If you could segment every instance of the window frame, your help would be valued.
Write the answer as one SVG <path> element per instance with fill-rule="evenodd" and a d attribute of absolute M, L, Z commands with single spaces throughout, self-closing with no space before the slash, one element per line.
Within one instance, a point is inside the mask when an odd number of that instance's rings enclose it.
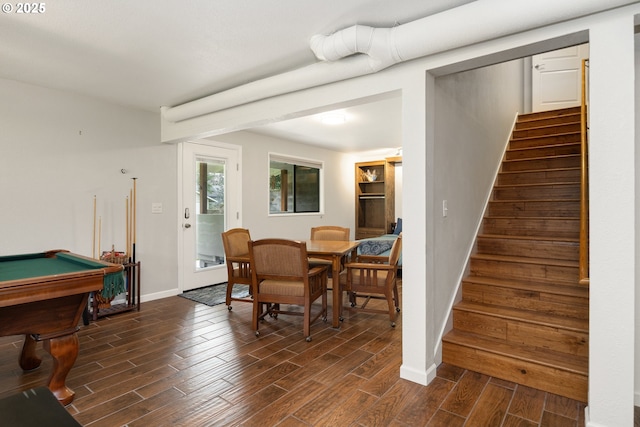
<path fill-rule="evenodd" d="M 324 215 L 325 200 L 324 183 L 324 162 L 319 160 L 289 155 L 273 152 L 269 152 L 267 158 L 267 191 L 268 195 L 267 212 L 269 217 L 286 216 L 297 216 Z M 293 166 L 300 166 L 318 169 L 319 180 L 318 185 L 318 211 L 295 212 L 295 180 L 294 182 L 293 197 L 294 211 L 290 212 L 279 211 L 274 213 L 271 209 L 272 204 L 271 197 L 271 169 L 272 162 L 278 162 Z"/>

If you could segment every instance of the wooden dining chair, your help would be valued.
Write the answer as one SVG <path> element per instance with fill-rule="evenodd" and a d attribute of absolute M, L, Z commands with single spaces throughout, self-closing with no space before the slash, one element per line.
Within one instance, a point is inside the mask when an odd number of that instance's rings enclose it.
<path fill-rule="evenodd" d="M 251 239 L 250 234 L 248 229 L 240 228 L 234 228 L 221 233 L 225 255 L 228 277 L 226 295 L 226 303 L 228 310 L 232 310 L 231 301 L 249 302 L 253 302 L 251 296 L 239 298 L 233 296 L 233 286 L 239 284 L 248 285 L 250 294 L 251 294 L 251 285 L 252 281 L 250 264 L 249 259 L 249 250 L 248 243 Z"/>
<path fill-rule="evenodd" d="M 310 239 L 312 240 L 349 241 L 350 235 L 350 228 L 328 225 L 330 226 L 319 226 L 311 228 Z M 312 267 L 317 265 L 321 266 L 324 265 L 329 267 L 329 272 L 331 269 L 332 261 L 330 260 L 318 258 L 310 258 L 309 262 Z"/>
<path fill-rule="evenodd" d="M 327 267 L 319 266 L 309 269 L 309 265 L 306 247 L 306 243 L 283 239 L 263 239 L 249 242 L 249 251 L 252 275 L 253 300 L 254 300 L 252 321 L 255 334 L 259 335 L 259 322 L 268 314 L 277 318 L 278 314 L 303 315 L 303 332 L 307 341 L 311 341 L 310 327 L 313 322 L 321 317 L 325 322 L 327 315 Z M 282 309 L 282 305 L 298 305 L 304 307 L 302 312 Z M 312 304 L 321 297 L 321 309 L 312 316 Z"/>
<path fill-rule="evenodd" d="M 399 296 L 397 282 L 398 263 L 402 247 L 402 232 L 393 244 L 388 257 L 374 256 L 360 256 L 357 261 L 345 264 L 345 272 L 340 275 L 340 285 L 342 290 L 347 292 L 352 309 L 366 312 L 381 313 L 387 313 L 394 328 L 397 314 L 400 310 Z M 367 306 L 371 299 L 382 299 L 387 301 L 388 309 L 371 308 Z M 362 304 L 358 305 L 358 298 L 363 299 Z"/>
<path fill-rule="evenodd" d="M 350 235 L 350 228 L 348 228 L 337 226 L 318 226 L 311 228 L 311 234 L 310 236 L 311 240 L 322 240 L 345 241 L 349 241 Z"/>

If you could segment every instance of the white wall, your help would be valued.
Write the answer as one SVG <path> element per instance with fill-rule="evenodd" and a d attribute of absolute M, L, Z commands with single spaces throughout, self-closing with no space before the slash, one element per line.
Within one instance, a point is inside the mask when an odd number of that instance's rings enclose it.
<path fill-rule="evenodd" d="M 440 322 L 446 320 L 461 279 L 490 192 L 516 115 L 523 108 L 523 60 L 517 60 L 505 63 L 441 77 L 435 79 L 435 171 L 434 210 L 431 215 L 434 222 L 436 250 L 434 267 L 435 317 Z M 448 208 L 447 217 L 443 216 L 442 202 L 446 199 Z M 437 346 L 441 345 L 441 336 L 436 336 Z M 445 324 L 437 324 L 440 334 Z"/>
<path fill-rule="evenodd" d="M 0 79 L 0 242 L 0 255 L 46 251 L 50 249 L 65 249 L 88 256 L 92 256 L 93 198 L 97 197 L 97 215 L 102 221 L 101 250 L 110 250 L 112 244 L 118 249 L 125 247 L 125 198 L 129 195 L 133 177 L 137 177 L 138 221 L 136 252 L 142 268 L 142 295 L 146 296 L 175 287 L 177 277 L 175 220 L 176 216 L 176 147 L 160 144 L 159 115 L 104 103 L 72 94 Z M 164 213 L 151 215 L 151 202 L 163 202 Z M 122 175 L 121 168 L 129 171 Z"/>
<path fill-rule="evenodd" d="M 243 222 L 242 226 L 250 230 L 252 238 L 278 237 L 302 240 L 309 239 L 310 227 L 322 225 L 335 225 L 351 228 L 351 237 L 355 239 L 354 170 L 354 159 L 349 155 L 316 147 L 245 131 L 235 133 L 217 136 L 210 139 L 242 146 Z M 268 216 L 268 187 L 269 165 L 268 156 L 269 152 L 315 160 L 323 162 L 325 205 L 324 214 L 284 215 Z"/>
<path fill-rule="evenodd" d="M 640 292 L 636 292 L 635 297 L 635 340 L 634 351 L 635 349 L 634 401 L 635 406 L 640 406 Z M 634 89 L 635 107 L 635 146 L 640 147 L 640 85 L 636 84 Z M 635 188 L 636 192 L 635 203 L 636 212 L 640 212 L 640 173 L 639 169 L 640 163 L 640 149 L 635 149 Z M 636 82 L 640 82 L 640 35 L 636 33 L 634 43 L 634 56 L 635 76 Z M 635 215 L 635 222 L 636 231 L 635 235 L 635 265 L 640 265 L 640 215 Z M 638 289 L 638 284 L 640 281 L 640 272 L 636 268 L 635 275 L 635 289 Z"/>

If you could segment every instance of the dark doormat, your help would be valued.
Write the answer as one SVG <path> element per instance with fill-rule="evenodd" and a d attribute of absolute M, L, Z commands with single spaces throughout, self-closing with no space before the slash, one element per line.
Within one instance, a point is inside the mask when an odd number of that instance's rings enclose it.
<path fill-rule="evenodd" d="M 184 292 L 178 296 L 197 302 L 212 306 L 226 303 L 226 298 L 227 282 L 222 283 L 195 289 Z M 249 296 L 249 285 L 235 284 L 232 295 L 235 298 L 241 298 Z"/>

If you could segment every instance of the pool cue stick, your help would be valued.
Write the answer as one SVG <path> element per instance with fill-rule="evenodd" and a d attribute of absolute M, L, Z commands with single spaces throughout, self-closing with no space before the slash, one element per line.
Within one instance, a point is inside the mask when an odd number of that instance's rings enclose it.
<path fill-rule="evenodd" d="M 133 201 L 133 191 L 134 190 L 130 189 L 129 202 L 129 227 L 128 234 L 129 232 L 128 241 L 128 245 L 127 249 L 130 262 L 131 260 L 132 262 L 132 231 L 133 223 L 132 219 L 133 211 L 132 207 Z"/>
<path fill-rule="evenodd" d="M 136 236 L 137 216 L 136 218 L 137 212 L 137 208 L 136 203 L 137 205 L 136 182 L 137 178 L 133 177 L 133 196 L 132 213 L 133 211 L 132 219 L 133 223 L 132 246 L 132 250 L 133 262 L 136 263 L 136 252 L 135 254 L 136 246 Z"/>
<path fill-rule="evenodd" d="M 125 198 L 125 220 L 126 224 L 125 237 L 125 258 L 128 258 L 129 254 L 129 199 L 127 195 Z"/>
<path fill-rule="evenodd" d="M 98 219 L 98 257 L 97 257 L 99 260 L 100 256 L 101 238 L 101 226 L 102 222 L 101 219 L 101 215 Z"/>
<path fill-rule="evenodd" d="M 96 253 L 96 204 L 96 197 L 94 194 L 93 209 L 93 225 L 92 246 L 92 256 L 95 260 L 96 257 L 95 255 Z"/>

